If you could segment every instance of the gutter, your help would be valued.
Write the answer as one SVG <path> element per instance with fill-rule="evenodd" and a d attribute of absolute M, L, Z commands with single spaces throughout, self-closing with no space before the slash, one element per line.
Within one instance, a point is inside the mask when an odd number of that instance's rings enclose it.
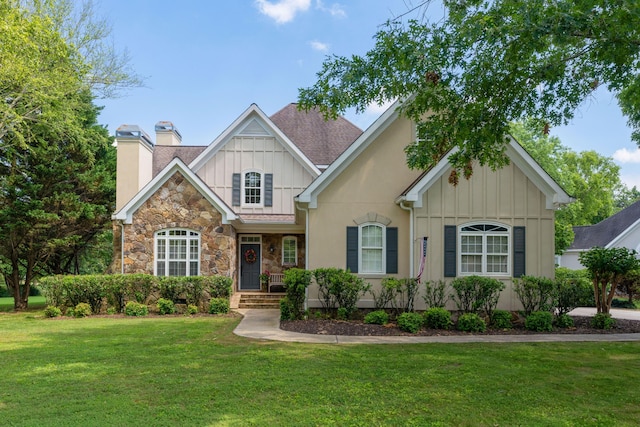
<path fill-rule="evenodd" d="M 399 205 L 402 209 L 410 212 L 410 242 L 409 246 L 410 258 L 410 277 L 413 278 L 415 277 L 414 266 L 414 210 L 412 206 L 408 207 L 404 205 L 405 200 L 400 200 Z"/>
<path fill-rule="evenodd" d="M 305 269 L 308 270 L 309 238 L 309 209 L 300 207 L 298 198 L 296 197 L 294 201 L 297 210 L 305 212 Z M 308 308 L 308 285 L 305 289 L 305 293 L 304 310 L 306 311 Z"/>
<path fill-rule="evenodd" d="M 124 226 L 124 222 L 123 220 L 119 220 L 117 221 L 121 228 L 121 274 L 124 274 Z"/>

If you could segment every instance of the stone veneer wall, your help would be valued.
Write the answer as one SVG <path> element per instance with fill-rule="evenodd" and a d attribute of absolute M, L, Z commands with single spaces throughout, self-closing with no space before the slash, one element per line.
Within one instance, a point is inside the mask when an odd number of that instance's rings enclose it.
<path fill-rule="evenodd" d="M 295 267 L 305 269 L 305 236 L 297 234 L 262 234 L 262 267 L 261 272 L 268 271 L 271 273 L 281 273 L 288 268 Z M 282 239 L 286 236 L 293 236 L 297 237 L 297 266 L 282 266 Z M 270 247 L 274 248 L 273 252 L 268 251 Z"/>
<path fill-rule="evenodd" d="M 236 231 L 230 224 L 222 225 L 222 215 L 177 171 L 171 178 L 134 213 L 132 224 L 124 226 L 125 239 L 124 246 L 124 273 L 141 273 L 154 274 L 154 233 L 162 229 L 183 228 L 199 232 L 201 240 L 200 275 L 206 276 L 213 275 L 229 276 L 236 280 L 235 274 L 237 262 Z M 111 268 L 114 273 L 119 273 L 121 256 L 120 247 L 120 225 L 114 222 L 114 261 Z"/>

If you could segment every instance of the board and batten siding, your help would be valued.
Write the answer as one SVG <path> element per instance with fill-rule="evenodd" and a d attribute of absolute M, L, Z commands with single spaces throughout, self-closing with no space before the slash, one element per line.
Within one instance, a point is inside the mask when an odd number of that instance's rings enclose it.
<path fill-rule="evenodd" d="M 197 174 L 230 206 L 232 205 L 233 174 L 253 170 L 263 173 L 263 183 L 265 174 L 273 174 L 272 207 L 254 207 L 242 205 L 235 209 L 238 213 L 295 214 L 294 197 L 304 190 L 313 180 L 313 175 L 295 158 L 288 151 L 275 137 L 267 136 L 237 136 L 228 141 Z"/>
<path fill-rule="evenodd" d="M 526 250 L 525 255 L 526 275 L 554 277 L 555 272 L 554 249 L 554 211 L 546 208 L 546 197 L 525 175 L 525 174 L 512 163 L 496 171 L 476 165 L 473 175 L 470 180 L 461 179 L 456 188 L 448 182 L 448 171 L 424 193 L 422 208 L 415 208 L 416 266 L 420 261 L 420 241 L 423 236 L 428 236 L 428 255 L 423 277 L 423 281 L 444 279 L 444 228 L 448 225 L 458 226 L 472 222 L 488 222 L 504 224 L 510 228 L 513 236 L 513 227 L 525 227 L 526 239 Z M 502 292 L 499 308 L 511 308 L 520 304 L 512 288 L 510 279 L 504 279 L 507 288 Z M 513 258 L 509 269 L 513 275 Z M 513 245 L 513 237 L 509 243 Z"/>

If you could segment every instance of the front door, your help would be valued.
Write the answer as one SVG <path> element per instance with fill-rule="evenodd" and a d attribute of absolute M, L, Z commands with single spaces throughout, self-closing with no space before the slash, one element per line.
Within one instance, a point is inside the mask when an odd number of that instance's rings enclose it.
<path fill-rule="evenodd" d="M 260 244 L 252 243 L 242 243 L 240 254 L 241 259 L 240 270 L 241 268 L 240 277 L 240 290 L 260 290 L 261 286 L 259 277 L 260 273 L 260 248 L 261 248 Z"/>

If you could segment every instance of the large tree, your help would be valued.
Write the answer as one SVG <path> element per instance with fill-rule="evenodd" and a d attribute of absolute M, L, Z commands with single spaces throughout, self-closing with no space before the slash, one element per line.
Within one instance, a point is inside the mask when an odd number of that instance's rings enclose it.
<path fill-rule="evenodd" d="M 397 19 L 389 22 L 375 36 L 375 47 L 362 56 L 328 58 L 317 76 L 318 80 L 312 87 L 299 90 L 299 101 L 302 108 L 318 107 L 329 116 L 344 112 L 350 106 L 362 111 L 370 104 L 402 99 L 401 113 L 418 123 L 419 139 L 406 148 L 409 167 L 426 169 L 454 146 L 460 149 L 449 159 L 455 169 L 450 179 L 455 184 L 461 172 L 467 178 L 472 174 L 474 161 L 498 168 L 508 161 L 504 155 L 505 139 L 510 122 L 532 117 L 542 120 L 545 128 L 566 123 L 572 118 L 577 107 L 602 85 L 616 96 L 633 130 L 633 138 L 640 142 L 640 77 L 638 70 L 640 55 L 640 9 L 636 0 L 492 0 L 443 0 L 447 16 L 436 22 Z M 427 7 L 432 1 L 424 1 L 421 7 Z"/>
<path fill-rule="evenodd" d="M 19 310 L 27 307 L 29 290 L 33 280 L 40 274 L 68 269 L 69 260 L 79 256 L 107 226 L 114 199 L 114 172 L 113 150 L 106 129 L 96 124 L 99 110 L 93 103 L 92 66 L 86 63 L 76 47 L 63 36 L 57 23 L 48 16 L 23 8 L 17 0 L 0 0 L 0 101 L 0 142 L 0 268 L 8 287 L 14 296 L 15 308 Z"/>

